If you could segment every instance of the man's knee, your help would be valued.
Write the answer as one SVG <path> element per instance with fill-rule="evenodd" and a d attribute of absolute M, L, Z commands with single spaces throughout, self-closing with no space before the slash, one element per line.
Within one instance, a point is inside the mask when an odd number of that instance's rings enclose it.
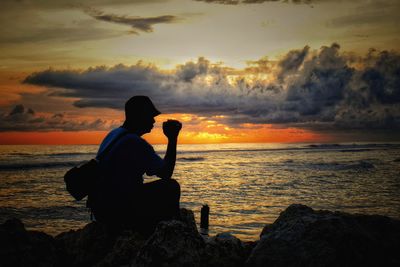
<path fill-rule="evenodd" d="M 177 196 L 179 197 L 181 193 L 181 187 L 178 182 L 174 179 L 164 179 L 159 181 L 163 184 L 162 185 L 163 191 L 172 196 Z"/>
<path fill-rule="evenodd" d="M 165 190 L 169 192 L 168 193 L 175 195 L 180 196 L 180 184 L 174 179 L 164 179 L 166 180 L 162 180 L 164 185 Z"/>

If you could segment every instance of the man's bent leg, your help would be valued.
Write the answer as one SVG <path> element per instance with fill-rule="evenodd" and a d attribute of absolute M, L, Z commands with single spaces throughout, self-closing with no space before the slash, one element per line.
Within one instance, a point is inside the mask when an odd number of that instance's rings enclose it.
<path fill-rule="evenodd" d="M 163 179 L 143 184 L 141 192 L 140 210 L 141 224 L 147 228 L 153 229 L 158 223 L 163 220 L 178 219 L 180 213 L 179 209 L 180 191 L 180 185 L 176 180 L 172 179 Z"/>

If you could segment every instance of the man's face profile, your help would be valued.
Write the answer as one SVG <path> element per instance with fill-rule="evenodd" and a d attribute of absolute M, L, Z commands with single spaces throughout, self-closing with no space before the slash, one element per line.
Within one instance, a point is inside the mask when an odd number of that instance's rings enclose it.
<path fill-rule="evenodd" d="M 125 112 L 126 120 L 125 122 L 126 126 L 135 131 L 137 134 L 142 135 L 146 133 L 150 133 L 152 129 L 155 122 L 155 116 L 159 115 L 161 112 L 157 110 L 151 100 L 146 96 L 134 96 L 128 100 L 125 105 Z"/>
<path fill-rule="evenodd" d="M 150 133 L 154 126 L 155 121 L 154 117 L 150 116 L 142 116 L 144 117 L 137 118 L 136 123 L 135 121 L 136 126 L 140 129 L 143 134 L 148 133 Z"/>

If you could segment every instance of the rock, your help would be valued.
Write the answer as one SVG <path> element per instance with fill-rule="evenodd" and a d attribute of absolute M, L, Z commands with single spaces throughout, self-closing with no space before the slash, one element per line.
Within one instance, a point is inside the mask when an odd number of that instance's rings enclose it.
<path fill-rule="evenodd" d="M 165 221 L 160 223 L 150 238 L 133 231 L 118 233 L 108 231 L 102 224 L 90 223 L 80 230 L 63 233 L 54 238 L 41 232 L 27 231 L 20 220 L 9 220 L 0 226 L 0 266 L 95 266 L 99 267 L 122 266 L 188 266 L 192 267 L 235 266 L 348 266 L 400 266 L 400 255 L 396 252 L 400 244 L 400 222 L 383 216 L 357 215 L 326 211 L 316 211 L 304 205 L 290 205 L 274 223 L 265 227 L 258 242 L 242 242 L 237 238 L 227 233 L 219 234 L 213 237 L 203 238 L 198 232 L 192 211 L 182 209 L 180 221 Z"/>
<path fill-rule="evenodd" d="M 105 267 L 122 266 L 127 265 L 134 260 L 138 252 L 144 245 L 147 239 L 142 235 L 136 232 L 126 232 L 117 238 L 116 242 L 115 242 L 113 247 L 108 255 L 95 266 L 99 267 Z"/>
<path fill-rule="evenodd" d="M 63 233 L 55 237 L 57 244 L 62 251 L 64 251 L 64 256 L 62 261 L 65 266 L 92 266 L 101 260 L 109 253 L 110 253 L 116 239 L 116 236 L 109 232 L 104 225 L 94 222 L 88 224 L 82 229 L 75 231 L 71 231 Z"/>
<path fill-rule="evenodd" d="M 127 265 L 134 260 L 138 252 L 149 238 L 136 232 L 128 232 L 123 235 L 119 236 L 113 247 L 111 251 L 105 258 L 105 259 L 98 264 L 99 267 Z M 186 226 L 190 227 L 193 231 L 197 231 L 196 223 L 193 211 L 181 207 L 180 212 L 180 221 L 184 223 Z"/>
<path fill-rule="evenodd" d="M 126 231 L 122 233 L 111 232 L 103 225 L 95 222 L 87 224 L 83 229 L 62 233 L 54 238 L 43 233 L 31 231 L 26 231 L 22 222 L 18 220 L 10 220 L 0 226 L 1 248 L 1 266 L 80 266 L 95 266 L 102 267 L 128 265 L 135 260 L 137 254 L 149 237 L 133 231 Z M 181 209 L 181 222 L 175 221 L 162 222 L 159 231 L 153 234 L 154 238 L 149 241 L 147 247 L 160 245 L 165 247 L 166 259 L 175 253 L 181 256 L 176 262 L 182 263 L 189 262 L 193 259 L 200 264 L 200 255 L 204 250 L 205 245 L 198 232 L 193 212 L 186 209 Z M 165 240 L 160 240 L 160 236 L 164 236 Z M 145 249 L 141 255 L 147 254 Z M 189 249 L 188 253 L 181 252 Z"/>
<path fill-rule="evenodd" d="M 140 266 L 154 267 L 171 266 L 191 266 L 189 267 L 201 266 L 202 255 L 205 245 L 204 241 L 198 232 L 186 224 L 180 221 L 165 221 L 159 223 L 154 233 L 150 237 L 145 244 L 139 251 L 135 260 L 133 261 L 131 266 L 139 267 Z"/>
<path fill-rule="evenodd" d="M 260 240 L 247 261 L 245 266 L 345 266 L 400 266 L 400 255 L 398 251 L 400 244 L 400 221 L 383 216 L 369 215 L 353 215 L 339 212 L 321 211 L 315 211 L 307 206 L 295 204 L 287 208 L 272 225 L 268 225 L 263 231 Z"/>
<path fill-rule="evenodd" d="M 247 258 L 246 252 L 247 252 L 245 247 L 239 239 L 232 235 L 228 233 L 222 233 L 210 238 L 206 240 L 205 254 L 203 256 L 203 266 L 216 267 L 236 267 L 243 266 Z"/>
<path fill-rule="evenodd" d="M 189 227 L 193 229 L 195 231 L 197 231 L 197 228 L 194 214 L 192 210 L 184 209 L 186 208 L 181 208 L 180 211 L 180 221 L 181 221 Z"/>
<path fill-rule="evenodd" d="M 272 224 L 266 224 L 262 230 L 261 235 L 260 233 L 260 238 L 264 235 L 270 232 L 271 230 Z"/>
<path fill-rule="evenodd" d="M 53 237 L 44 233 L 35 231 L 27 231 L 21 221 L 17 219 L 11 219 L 0 225 L 0 266 L 57 266 L 58 252 Z"/>
<path fill-rule="evenodd" d="M 181 221 L 171 221 L 161 222 L 157 227 L 154 233 L 138 253 L 136 258 L 130 266 L 135 267 L 144 266 L 148 267 L 153 266 L 181 266 L 228 267 L 243 266 L 253 246 L 253 242 L 243 243 L 237 238 L 228 233 L 218 234 L 217 236 L 204 239 L 198 232 L 195 222 L 193 212 L 189 210 L 181 209 Z"/>
<path fill-rule="evenodd" d="M 245 258 L 248 259 L 251 253 L 258 243 L 258 241 L 244 241 L 246 242 L 242 242 L 242 244 L 244 248 Z"/>

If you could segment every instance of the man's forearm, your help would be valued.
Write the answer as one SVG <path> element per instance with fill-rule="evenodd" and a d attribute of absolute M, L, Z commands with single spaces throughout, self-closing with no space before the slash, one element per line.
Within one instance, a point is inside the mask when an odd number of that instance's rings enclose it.
<path fill-rule="evenodd" d="M 164 165 L 161 171 L 158 176 L 163 179 L 167 179 L 171 178 L 173 173 L 176 161 L 177 145 L 177 138 L 169 138 L 168 141 L 167 150 L 164 159 Z"/>

